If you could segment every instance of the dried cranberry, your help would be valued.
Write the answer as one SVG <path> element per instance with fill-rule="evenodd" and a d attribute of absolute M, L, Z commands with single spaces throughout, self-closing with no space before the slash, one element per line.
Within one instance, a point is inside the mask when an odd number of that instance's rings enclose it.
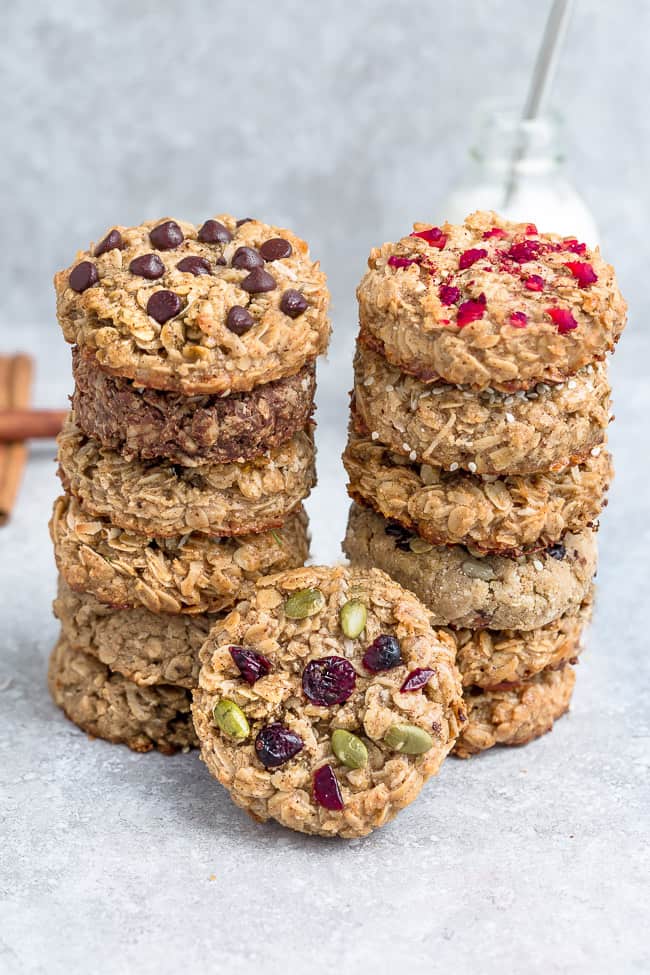
<path fill-rule="evenodd" d="M 481 319 L 485 311 L 486 303 L 485 295 L 481 294 L 476 300 L 469 300 L 462 303 L 458 310 L 457 321 L 457 325 L 461 327 Z"/>
<path fill-rule="evenodd" d="M 268 658 L 261 654 L 245 647 L 237 646 L 231 646 L 229 650 L 235 664 L 239 670 L 242 677 L 252 686 L 259 679 L 267 675 L 270 671 L 272 666 Z"/>
<path fill-rule="evenodd" d="M 524 282 L 525 287 L 530 291 L 539 292 L 543 291 L 545 284 L 544 279 L 540 275 L 532 274 Z"/>
<path fill-rule="evenodd" d="M 402 551 L 410 551 L 410 540 L 414 535 L 406 529 L 400 524 L 396 522 L 388 522 L 385 527 L 385 534 L 395 539 L 395 546 Z"/>
<path fill-rule="evenodd" d="M 546 308 L 546 312 L 557 326 L 559 334 L 564 334 L 578 327 L 578 324 L 570 310 L 558 307 Z"/>
<path fill-rule="evenodd" d="M 411 266 L 413 264 L 418 264 L 420 260 L 416 259 L 410 259 L 393 255 L 388 258 L 387 264 L 394 268 L 403 268 Z"/>
<path fill-rule="evenodd" d="M 487 255 L 487 250 L 480 248 L 471 248 L 462 253 L 459 259 L 459 268 L 463 270 L 469 267 Z"/>
<path fill-rule="evenodd" d="M 436 672 L 432 669 L 426 668 L 417 668 L 410 673 L 400 688 L 401 693 L 417 690 L 425 686 Z"/>
<path fill-rule="evenodd" d="M 546 553 L 551 557 L 559 561 L 563 560 L 566 555 L 566 549 L 563 544 L 558 542 L 550 546 L 546 549 Z"/>
<path fill-rule="evenodd" d="M 565 265 L 576 279 L 581 288 L 585 288 L 596 282 L 598 278 L 591 264 L 587 262 L 581 262 L 569 262 Z"/>
<path fill-rule="evenodd" d="M 510 323 L 513 327 L 518 328 L 525 328 L 528 320 L 527 316 L 524 312 L 520 311 L 516 311 L 510 314 Z"/>
<path fill-rule="evenodd" d="M 513 244 L 507 252 L 507 256 L 519 263 L 525 263 L 536 259 L 542 250 L 543 246 L 541 241 L 526 240 Z"/>
<path fill-rule="evenodd" d="M 344 703 L 352 694 L 356 685 L 356 674 L 351 664 L 343 657 L 333 655 L 310 661 L 304 669 L 302 679 L 303 690 L 308 699 L 319 706 L 328 706 Z"/>
<path fill-rule="evenodd" d="M 287 762 L 302 750 L 304 746 L 302 739 L 294 732 L 280 722 L 275 722 L 261 729 L 255 740 L 255 749 L 257 757 L 266 768 L 275 768 Z"/>
<path fill-rule="evenodd" d="M 331 765 L 324 765 L 315 771 L 313 778 L 313 794 L 315 801 L 325 808 L 331 811 L 339 811 L 343 809 L 344 805 L 339 785 Z"/>
<path fill-rule="evenodd" d="M 494 227 L 489 230 L 484 232 L 482 236 L 484 240 L 485 239 L 494 238 L 503 238 L 507 236 L 506 231 L 501 228 Z"/>
<path fill-rule="evenodd" d="M 447 285 L 441 285 L 439 289 L 439 297 L 442 304 L 446 306 L 450 306 L 456 303 L 460 297 L 460 289 L 456 287 Z"/>
<path fill-rule="evenodd" d="M 426 241 L 429 245 L 443 250 L 447 241 L 447 235 L 445 235 L 439 227 L 432 227 L 430 229 L 418 232 L 414 232 L 409 235 L 412 237 L 417 237 Z"/>
<path fill-rule="evenodd" d="M 403 663 L 399 641 L 395 637 L 382 634 L 376 638 L 366 651 L 362 659 L 363 666 L 368 670 L 374 673 L 391 669 Z"/>

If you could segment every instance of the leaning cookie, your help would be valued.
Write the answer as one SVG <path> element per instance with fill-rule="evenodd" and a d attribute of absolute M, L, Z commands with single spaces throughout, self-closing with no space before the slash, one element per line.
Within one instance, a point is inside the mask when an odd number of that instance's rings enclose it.
<path fill-rule="evenodd" d="M 530 630 L 461 629 L 454 632 L 458 647 L 456 662 L 461 675 L 464 687 L 476 686 L 489 690 L 508 684 L 519 683 L 530 679 L 548 668 L 556 669 L 567 663 L 574 663 L 581 651 L 581 636 L 591 617 L 593 599 L 590 593 L 577 612 L 567 613 L 543 626 Z"/>
<path fill-rule="evenodd" d="M 359 343 L 355 359 L 355 389 L 353 397 L 353 422 L 357 433 L 371 437 L 420 463 L 431 463 L 449 470 L 460 468 L 482 474 L 526 474 L 541 471 L 557 471 L 584 460 L 603 444 L 610 419 L 610 390 L 605 363 L 586 366 L 567 381 L 556 385 L 539 384 L 526 391 L 508 394 L 489 388 L 481 392 L 440 382 L 427 384 L 401 371 Z"/>
<path fill-rule="evenodd" d="M 75 348 L 73 352 L 73 371 L 75 387 L 72 403 L 76 421 L 85 434 L 111 450 L 118 451 L 128 460 L 149 460 L 161 458 L 189 467 L 209 463 L 241 462 L 258 456 L 289 441 L 307 426 L 311 417 L 315 385 L 315 366 L 312 362 L 292 376 L 258 386 L 250 392 L 221 396 L 187 396 L 136 386 L 132 381 L 108 375 L 99 366 L 93 353 Z"/>
<path fill-rule="evenodd" d="M 293 375 L 326 349 L 330 331 L 327 313 L 329 297 L 325 276 L 309 255 L 307 244 L 289 231 L 254 220 L 238 221 L 227 214 L 199 225 L 173 220 L 151 221 L 135 227 L 114 227 L 98 244 L 78 253 L 73 265 L 55 275 L 58 318 L 67 341 L 93 353 L 101 369 L 149 387 L 178 391 L 188 395 L 203 393 L 224 394 L 251 390 L 257 385 Z"/>
<path fill-rule="evenodd" d="M 93 656 L 112 670 L 141 686 L 171 684 L 190 689 L 198 683 L 199 651 L 211 627 L 220 619 L 218 614 L 185 614 L 155 613 L 143 608 L 116 609 L 103 603 L 90 593 L 74 592 L 60 575 L 56 599 L 53 605 L 54 613 L 61 623 L 62 639 L 70 648 Z"/>
<path fill-rule="evenodd" d="M 70 413 L 58 438 L 59 473 L 65 490 L 80 500 L 87 512 L 110 519 L 113 524 L 131 531 L 159 537 L 180 536 L 188 532 L 200 532 L 213 536 L 242 535 L 279 527 L 308 494 L 315 482 L 314 444 L 311 429 L 299 432 L 288 442 L 264 455 L 243 463 L 209 464 L 188 468 L 179 467 L 167 461 L 150 462 L 128 461 L 119 453 L 102 446 L 82 433 Z"/>
<path fill-rule="evenodd" d="M 410 236 L 371 251 L 368 270 L 358 289 L 361 339 L 401 369 L 427 382 L 438 379 L 477 388 L 526 389 L 540 382 L 558 382 L 611 352 L 625 325 L 626 305 L 619 291 L 612 267 L 604 262 L 598 249 L 591 250 L 577 240 L 539 232 L 534 225 L 509 222 L 490 212 L 476 212 L 461 225 L 445 224 L 440 228 L 418 223 Z"/>
<path fill-rule="evenodd" d="M 219 539 L 195 533 L 175 538 L 144 537 L 115 527 L 109 520 L 88 515 L 74 498 L 63 495 L 55 501 L 50 527 L 58 570 L 74 591 L 91 593 L 102 602 L 117 608 L 143 607 L 151 611 L 178 614 L 216 613 L 230 606 L 241 596 L 241 589 L 264 573 L 302 565 L 308 556 L 309 544 L 306 515 L 302 507 L 290 516 L 282 527 L 269 532 Z"/>
<path fill-rule="evenodd" d="M 466 692 L 465 699 L 468 712 L 468 722 L 454 747 L 453 754 L 461 758 L 466 758 L 497 745 L 523 745 L 550 731 L 554 723 L 568 710 L 575 682 L 575 672 L 571 666 L 565 666 L 557 670 L 546 670 L 531 680 L 515 686 L 489 690 L 476 689 Z"/>
<path fill-rule="evenodd" d="M 155 748 L 166 755 L 197 746 L 197 742 L 190 711 L 190 693 L 185 689 L 168 685 L 153 687 L 142 687 L 111 671 L 94 657 L 72 648 L 61 638 L 50 657 L 48 684 L 52 698 L 70 720 L 89 735 L 118 744 L 125 744 L 134 751 L 146 752 Z"/>
<path fill-rule="evenodd" d="M 369 506 L 385 517 L 395 520 L 435 545 L 466 545 L 478 551 L 512 556 L 541 549 L 560 539 L 568 532 L 579 532 L 594 524 L 600 515 L 613 470 L 610 455 L 599 448 L 584 462 L 556 473 L 493 476 L 473 474 L 463 471 L 448 472 L 428 464 L 413 462 L 370 438 L 364 438 L 351 431 L 343 460 L 349 479 L 348 492 L 353 499 Z"/>
<path fill-rule="evenodd" d="M 531 630 L 542 627 L 564 614 L 576 613 L 590 591 L 597 563 L 596 537 L 593 531 L 587 530 L 578 535 L 568 535 L 562 542 L 535 554 L 514 559 L 497 556 L 474 557 L 464 546 L 436 547 L 392 522 L 387 521 L 369 509 L 352 504 L 343 549 L 353 565 L 362 567 L 377 566 L 419 597 L 431 612 L 434 625 L 449 625 L 455 628 Z"/>
<path fill-rule="evenodd" d="M 385 823 L 416 798 L 425 781 L 437 772 L 464 722 L 460 680 L 454 664 L 454 640 L 431 629 L 427 611 L 416 599 L 378 570 L 312 567 L 261 579 L 254 593 L 214 628 L 200 654 L 203 663 L 192 709 L 205 763 L 238 804 L 260 822 L 272 818 L 295 830 L 327 836 L 358 837 Z"/>

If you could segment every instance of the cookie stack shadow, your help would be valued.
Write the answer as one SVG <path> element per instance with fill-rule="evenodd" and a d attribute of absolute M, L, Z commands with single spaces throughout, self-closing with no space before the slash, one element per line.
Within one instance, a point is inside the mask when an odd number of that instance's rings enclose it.
<path fill-rule="evenodd" d="M 54 610 L 62 629 L 50 661 L 49 686 L 53 699 L 74 723 L 91 735 L 144 751 L 172 752 L 197 745 L 190 707 L 198 672 L 198 652 L 210 629 L 263 574 L 303 566 L 309 550 L 307 515 L 302 504 L 315 482 L 313 426 L 316 356 L 325 351 L 329 334 L 325 280 L 301 239 L 260 222 L 223 215 L 200 226 L 168 220 L 113 230 L 55 278 L 59 322 L 72 348 L 74 387 L 70 412 L 58 441 L 58 472 L 65 492 L 56 500 L 50 526 L 59 578 Z"/>
<path fill-rule="evenodd" d="M 454 630 L 469 721 L 454 750 L 465 758 L 496 745 L 523 744 L 546 732 L 569 707 L 583 630 L 590 617 L 597 557 L 596 530 L 613 470 L 605 439 L 612 412 L 605 352 L 611 351 L 625 323 L 625 308 L 610 267 L 576 239 L 539 234 L 533 225 L 514 224 L 480 212 L 458 227 L 417 225 L 411 236 L 373 251 L 358 292 L 361 326 L 356 350 L 349 436 L 343 459 L 353 501 L 343 547 L 352 564 L 381 568 L 428 605 L 434 624 Z"/>

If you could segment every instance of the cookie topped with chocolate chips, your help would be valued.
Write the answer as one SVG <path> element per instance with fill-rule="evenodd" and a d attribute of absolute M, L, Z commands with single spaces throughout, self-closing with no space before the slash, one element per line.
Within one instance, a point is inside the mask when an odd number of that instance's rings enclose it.
<path fill-rule="evenodd" d="M 598 248 L 592 250 L 578 240 L 540 232 L 535 225 L 507 221 L 490 212 L 476 212 L 460 225 L 415 224 L 413 233 L 395 243 L 387 243 L 371 252 L 368 270 L 358 289 L 362 341 L 384 355 L 390 363 L 428 383 L 440 379 L 448 383 L 509 391 L 529 388 L 539 382 L 559 382 L 612 350 L 626 323 L 626 304 L 619 291 L 612 267 L 604 262 Z"/>
<path fill-rule="evenodd" d="M 55 274 L 58 317 L 66 340 L 91 353 L 105 372 L 132 380 L 143 386 L 189 394 L 220 394 L 249 391 L 257 385 L 292 376 L 326 349 L 330 328 L 327 315 L 329 295 L 324 274 L 310 256 L 307 244 L 293 233 L 252 219 L 239 220 L 222 214 L 199 225 L 168 219 L 148 222 L 136 227 L 114 227 L 86 251 L 80 252 L 72 266 Z"/>
<path fill-rule="evenodd" d="M 260 822 L 272 818 L 297 831 L 327 836 L 358 837 L 387 822 L 415 798 L 428 778 L 436 774 L 465 722 L 459 674 L 454 663 L 456 647 L 452 636 L 432 630 L 426 608 L 412 595 L 379 570 L 309 567 L 262 578 L 253 594 L 214 627 L 202 649 L 199 688 L 195 693 L 193 712 L 203 758 L 212 774 L 228 789 L 234 801 Z"/>

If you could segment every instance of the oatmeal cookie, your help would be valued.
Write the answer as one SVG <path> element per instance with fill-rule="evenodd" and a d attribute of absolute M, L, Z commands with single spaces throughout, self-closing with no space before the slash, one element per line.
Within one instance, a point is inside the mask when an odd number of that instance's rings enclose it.
<path fill-rule="evenodd" d="M 575 682 L 575 674 L 573 668 L 567 665 L 557 670 L 545 670 L 532 679 L 515 686 L 496 690 L 484 690 L 477 688 L 466 691 L 465 698 L 469 719 L 454 748 L 453 754 L 461 758 L 466 758 L 497 745 L 524 745 L 550 731 L 554 722 L 568 711 Z"/>
<path fill-rule="evenodd" d="M 560 539 L 568 532 L 579 532 L 597 522 L 613 472 L 610 454 L 595 447 L 596 455 L 559 473 L 503 476 L 481 475 L 460 471 L 448 472 L 428 464 L 413 463 L 376 441 L 358 436 L 352 431 L 342 460 L 349 476 L 348 492 L 353 499 L 371 507 L 387 518 L 395 520 L 435 545 L 465 545 L 482 552 L 514 556 L 541 549 Z"/>
<path fill-rule="evenodd" d="M 70 413 L 58 438 L 59 475 L 66 491 L 79 499 L 87 512 L 108 519 L 115 525 L 134 532 L 161 537 L 179 536 L 191 531 L 215 536 L 242 535 L 278 527 L 309 493 L 315 482 L 314 446 L 311 428 L 296 434 L 292 440 L 264 455 L 243 463 L 209 464 L 188 468 L 176 466 L 168 461 L 128 461 L 120 454 L 85 436 L 76 424 L 74 415 Z"/>
<path fill-rule="evenodd" d="M 353 564 L 363 567 L 377 566 L 419 597 L 431 611 L 434 625 L 449 625 L 455 628 L 531 630 L 544 626 L 564 614 L 576 613 L 590 591 L 597 562 L 596 536 L 589 529 L 578 535 L 568 535 L 562 542 L 534 555 L 522 556 L 516 559 L 493 556 L 474 557 L 464 546 L 436 547 L 398 525 L 387 521 L 370 510 L 352 504 L 343 550 Z"/>
<path fill-rule="evenodd" d="M 144 537 L 116 527 L 109 520 L 88 515 L 74 498 L 62 496 L 55 501 L 50 527 L 58 569 L 69 586 L 75 591 L 92 593 L 100 601 L 116 608 L 143 607 L 153 612 L 198 614 L 218 612 L 232 605 L 240 596 L 242 588 L 266 572 L 301 566 L 308 556 L 309 546 L 306 515 L 302 507 L 290 516 L 282 527 L 270 532 L 219 539 L 195 533 L 173 538 Z"/>
<path fill-rule="evenodd" d="M 142 687 L 111 671 L 95 657 L 71 648 L 64 639 L 60 639 L 50 658 L 48 684 L 52 698 L 70 720 L 89 735 L 118 744 L 125 744 L 134 751 L 147 752 L 155 748 L 165 754 L 172 754 L 181 749 L 196 747 L 197 741 L 192 721 L 190 692 L 185 689 L 169 685 Z"/>
<path fill-rule="evenodd" d="M 592 599 L 591 593 L 576 612 L 566 614 L 542 627 L 530 630 L 514 630 L 462 629 L 455 632 L 458 645 L 457 662 L 464 686 L 478 686 L 489 690 L 504 685 L 526 681 L 548 668 L 555 669 L 567 663 L 575 662 L 581 650 L 581 636 L 591 617 Z"/>
<path fill-rule="evenodd" d="M 439 382 L 427 384 L 402 372 L 373 351 L 359 343 L 355 359 L 355 388 L 353 396 L 353 420 L 356 431 L 379 441 L 421 463 L 432 463 L 447 470 L 460 468 L 482 474 L 527 474 L 542 471 L 557 471 L 584 460 L 605 441 L 606 428 L 610 420 L 610 390 L 606 365 L 602 362 L 586 366 L 567 381 L 556 385 L 538 384 L 529 390 L 506 394 L 490 388 L 480 392 Z"/>
<path fill-rule="evenodd" d="M 534 225 L 509 222 L 490 212 L 476 212 L 461 225 L 445 224 L 440 228 L 418 223 L 410 236 L 371 251 L 369 269 L 358 287 L 361 338 L 395 365 L 427 382 L 440 379 L 448 383 L 513 390 L 530 388 L 540 382 L 559 382 L 612 350 L 626 323 L 626 304 L 619 291 L 612 267 L 604 262 L 598 249 L 592 251 L 576 240 L 538 232 Z"/>
<path fill-rule="evenodd" d="M 72 266 L 55 274 L 58 318 L 67 341 L 93 352 L 101 369 L 145 386 L 188 394 L 225 394 L 252 390 L 255 386 L 295 374 L 326 349 L 330 329 L 327 314 L 329 298 L 325 276 L 310 256 L 306 243 L 291 232 L 254 220 L 238 221 L 226 214 L 197 225 L 168 219 L 147 222 L 137 227 L 114 227 L 98 244 L 78 253 Z"/>
<path fill-rule="evenodd" d="M 94 354 L 73 348 L 73 372 L 76 383 L 72 403 L 76 421 L 85 434 L 129 460 L 149 460 L 161 458 L 189 467 L 210 463 L 225 463 L 249 460 L 285 443 L 305 428 L 311 418 L 315 385 L 315 366 L 312 362 L 292 376 L 258 386 L 250 392 L 225 396 L 186 396 L 137 386 L 132 381 L 108 375 L 98 365 Z"/>
<path fill-rule="evenodd" d="M 425 781 L 437 772 L 464 722 L 460 680 L 454 664 L 455 646 L 449 635 L 432 631 L 425 607 L 381 572 L 323 567 L 311 567 L 261 579 L 250 601 L 241 602 L 210 635 L 201 652 L 202 667 L 192 709 L 204 759 L 210 771 L 226 786 L 235 802 L 260 822 L 272 818 L 295 830 L 327 836 L 358 837 L 387 822 L 416 797 Z"/>
<path fill-rule="evenodd" d="M 155 613 L 143 608 L 116 609 L 101 602 L 92 594 L 76 592 L 70 588 L 63 578 L 59 577 L 57 596 L 53 605 L 55 616 L 60 620 L 62 638 L 69 648 L 95 657 L 112 670 L 141 686 L 171 684 L 189 689 L 198 685 L 199 651 L 211 628 L 220 618 L 218 614 L 178 615 Z"/>

